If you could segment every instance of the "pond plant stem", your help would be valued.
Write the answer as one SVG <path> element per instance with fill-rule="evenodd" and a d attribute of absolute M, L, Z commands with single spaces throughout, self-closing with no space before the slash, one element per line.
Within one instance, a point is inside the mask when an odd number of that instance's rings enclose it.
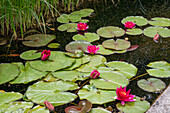
<path fill-rule="evenodd" d="M 79 89 L 74 93 L 77 94 L 80 89 L 87 83 L 92 79 L 90 79 L 88 80 L 81 85 Z"/>
<path fill-rule="evenodd" d="M 143 74 L 138 76 L 134 78 L 130 79 L 130 81 L 132 81 L 140 77 L 147 75 L 149 73 L 145 73 Z"/>

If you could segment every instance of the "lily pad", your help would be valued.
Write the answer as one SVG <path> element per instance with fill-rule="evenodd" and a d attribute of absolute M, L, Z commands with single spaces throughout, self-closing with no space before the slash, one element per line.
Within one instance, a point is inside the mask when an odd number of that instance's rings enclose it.
<path fill-rule="evenodd" d="M 0 95 L 0 106 L 4 105 L 3 104 L 11 102 L 19 99 L 22 98 L 23 95 L 19 93 L 11 92 L 1 92 Z M 0 108 L 1 110 L 1 106 Z"/>
<path fill-rule="evenodd" d="M 116 106 L 117 108 L 125 113 L 143 113 L 149 109 L 150 107 L 150 103 L 144 100 L 142 102 L 139 97 L 137 97 L 135 102 L 126 102 L 125 105 L 121 105 L 121 103 L 117 103 Z"/>
<path fill-rule="evenodd" d="M 92 84 L 96 86 L 98 88 L 103 89 L 107 89 L 111 90 L 112 89 L 116 90 L 116 88 L 121 86 L 123 87 L 128 85 L 129 83 L 128 79 L 123 75 L 120 73 L 112 71 L 103 71 L 105 72 L 100 72 L 100 78 L 102 79 L 92 79 L 90 82 L 90 84 Z"/>
<path fill-rule="evenodd" d="M 91 15 L 94 11 L 93 9 L 83 9 L 79 11 L 75 11 L 70 14 L 78 15 L 82 17 L 86 17 Z"/>
<path fill-rule="evenodd" d="M 110 55 L 115 53 L 115 51 L 114 50 L 106 49 L 101 45 L 98 45 L 98 46 L 100 49 L 96 52 L 103 55 Z"/>
<path fill-rule="evenodd" d="M 114 101 L 115 99 L 113 98 L 111 98 L 116 96 L 116 92 L 114 91 L 100 90 L 95 89 L 91 88 L 88 89 L 84 87 L 91 87 L 89 86 L 85 86 L 80 90 L 79 90 L 78 94 L 81 100 L 84 99 L 86 99 L 90 101 L 91 102 L 93 103 L 91 104 L 102 104 Z"/>
<path fill-rule="evenodd" d="M 166 85 L 162 80 L 155 78 L 148 78 L 147 80 L 143 79 L 139 80 L 137 83 L 140 88 L 146 91 L 151 92 L 159 92 L 163 89 L 164 89 Z"/>
<path fill-rule="evenodd" d="M 55 78 L 51 73 L 47 73 L 49 74 L 42 80 L 48 82 L 52 82 L 57 80 L 57 78 Z"/>
<path fill-rule="evenodd" d="M 73 58 L 69 58 L 71 57 L 66 56 L 64 52 L 56 51 L 51 51 L 51 57 L 50 55 L 49 60 L 45 61 L 39 60 L 34 61 L 30 61 L 30 66 L 35 69 L 43 71 L 54 71 L 58 70 L 71 66 L 75 61 L 75 59 Z"/>
<path fill-rule="evenodd" d="M 156 17 L 157 18 L 152 18 L 152 21 L 149 21 L 149 24 L 154 26 L 158 26 L 169 27 L 170 25 L 170 19 L 168 18 Z"/>
<path fill-rule="evenodd" d="M 0 105 L 0 111 L 4 113 L 23 113 L 30 109 L 31 107 L 32 109 L 33 103 L 31 102 L 13 102 L 5 104 L 4 103 L 1 107 Z"/>
<path fill-rule="evenodd" d="M 79 34 L 75 35 L 71 38 L 74 38 L 72 39 L 76 41 L 77 40 L 84 40 L 89 42 L 93 42 L 100 39 L 100 37 L 95 33 L 84 33 L 84 36 Z"/>
<path fill-rule="evenodd" d="M 88 23 L 90 21 L 87 19 L 82 19 L 78 22 L 84 23 Z"/>
<path fill-rule="evenodd" d="M 70 21 L 73 22 L 77 22 L 81 20 L 81 16 L 79 15 L 70 14 L 69 17 Z"/>
<path fill-rule="evenodd" d="M 113 61 L 112 62 L 108 62 L 106 65 L 109 67 L 114 68 L 112 70 L 116 72 L 118 72 L 122 74 L 128 78 L 129 79 L 136 75 L 137 71 L 137 69 L 134 65 L 126 63 L 127 62 Z"/>
<path fill-rule="evenodd" d="M 105 48 L 117 50 L 124 50 L 129 48 L 131 44 L 129 43 L 131 42 L 121 39 L 117 39 L 116 41 L 113 39 L 108 39 L 110 40 L 105 40 L 102 44 L 103 47 Z"/>
<path fill-rule="evenodd" d="M 144 32 L 140 29 L 138 28 L 134 28 L 132 29 L 128 29 L 126 30 L 126 34 L 131 35 L 139 35 L 143 33 Z"/>
<path fill-rule="evenodd" d="M 97 30 L 97 34 L 100 36 L 104 37 L 105 38 L 110 38 L 123 36 L 125 33 L 125 31 L 121 28 L 112 26 L 108 26 L 106 27 L 102 27 Z"/>
<path fill-rule="evenodd" d="M 56 38 L 55 35 L 40 34 L 35 34 L 37 35 L 32 35 L 28 36 L 25 38 L 23 39 L 27 41 L 23 41 L 22 43 L 26 46 L 33 47 L 38 47 L 45 46 L 50 42 Z"/>
<path fill-rule="evenodd" d="M 170 77 L 170 63 L 169 63 L 165 61 L 155 61 L 157 62 L 152 62 L 147 65 L 149 67 L 154 68 L 152 69 L 147 69 L 147 72 L 150 74 L 148 75 L 159 77 Z"/>
<path fill-rule="evenodd" d="M 166 38 L 170 37 L 170 30 L 168 28 L 158 27 L 146 27 L 148 28 L 144 29 L 144 35 L 145 35 L 152 38 L 157 34 L 158 34 L 164 38 Z"/>
<path fill-rule="evenodd" d="M 61 23 L 69 23 L 69 15 L 65 14 L 61 14 L 63 15 L 59 15 L 61 16 L 57 18 L 57 21 Z"/>
<path fill-rule="evenodd" d="M 74 32 L 76 32 L 77 31 L 76 26 L 77 28 L 77 23 L 68 23 L 60 25 L 57 29 L 60 31 Z"/>
<path fill-rule="evenodd" d="M 137 24 L 138 26 L 142 26 L 147 25 L 148 21 L 147 19 L 141 16 L 129 16 L 125 18 L 120 22 L 123 24 L 127 22 L 127 21 L 131 21 Z"/>
<path fill-rule="evenodd" d="M 92 108 L 90 112 L 88 113 L 111 113 L 111 112 L 105 109 L 101 108 Z"/>
<path fill-rule="evenodd" d="M 8 63 L 3 63 L 5 64 L 0 64 L 0 84 L 3 84 L 12 80 L 18 76 L 20 72 L 19 69 L 19 67 L 17 65 Z"/>
<path fill-rule="evenodd" d="M 37 59 L 41 57 L 41 53 L 39 51 L 37 54 L 37 50 L 28 50 L 30 51 L 26 51 L 21 54 L 20 57 L 21 58 L 25 60 L 32 60 Z"/>
<path fill-rule="evenodd" d="M 27 113 L 50 113 L 48 109 L 45 109 L 47 108 L 39 105 L 36 106 Z"/>
<path fill-rule="evenodd" d="M 60 44 L 58 43 L 50 43 L 50 45 L 49 43 L 47 47 L 50 48 L 59 48 Z"/>
<path fill-rule="evenodd" d="M 22 84 L 20 83 L 26 84 L 33 81 L 41 78 L 45 76 L 46 76 L 47 72 L 42 72 L 34 69 L 30 67 L 29 62 L 28 60 L 25 65 L 25 66 L 20 62 L 16 63 L 12 63 L 18 65 L 19 68 L 20 66 L 20 73 L 18 77 L 9 83 L 14 84 Z"/>
<path fill-rule="evenodd" d="M 31 86 L 29 86 L 27 92 L 26 90 L 26 95 L 28 99 L 32 100 L 32 101 L 41 105 L 45 105 L 44 104 L 43 102 L 47 100 L 48 101 L 53 105 L 55 106 L 62 105 L 74 100 L 74 99 L 78 96 L 74 94 L 69 92 L 65 92 L 65 91 L 78 89 L 79 87 L 78 88 L 77 84 L 70 82 L 59 81 L 55 82 L 38 82 L 34 84 Z"/>
<path fill-rule="evenodd" d="M 76 50 L 81 50 L 85 52 L 88 52 L 87 49 L 88 46 L 93 45 L 91 43 L 86 41 L 80 40 L 76 41 L 73 41 L 66 45 L 65 50 L 66 48 L 66 51 L 73 53 L 75 53 Z"/>

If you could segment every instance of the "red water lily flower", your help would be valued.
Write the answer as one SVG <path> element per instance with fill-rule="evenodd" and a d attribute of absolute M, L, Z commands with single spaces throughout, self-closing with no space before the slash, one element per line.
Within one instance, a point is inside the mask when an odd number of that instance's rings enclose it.
<path fill-rule="evenodd" d="M 54 112 L 54 107 L 51 103 L 46 100 L 45 102 L 44 100 L 44 103 L 47 109 L 52 112 L 53 110 Z"/>
<path fill-rule="evenodd" d="M 116 91 L 117 97 L 115 97 L 115 99 L 120 100 L 122 105 L 125 105 L 125 102 L 133 102 L 136 100 L 132 98 L 136 97 L 134 96 L 136 95 L 131 95 L 130 92 L 131 89 L 130 88 L 127 92 L 126 89 L 126 87 L 122 88 L 122 87 L 121 85 L 119 89 L 118 86 Z"/>
<path fill-rule="evenodd" d="M 50 50 L 43 50 L 41 54 L 41 60 L 46 61 L 44 60 L 48 60 L 48 58 L 49 58 L 51 54 Z"/>
<path fill-rule="evenodd" d="M 153 38 L 153 40 L 157 43 L 159 39 L 159 34 L 157 33 Z"/>
<path fill-rule="evenodd" d="M 97 70 L 93 70 L 90 75 L 90 78 L 94 79 L 98 78 L 100 74 Z"/>
<path fill-rule="evenodd" d="M 84 31 L 88 29 L 90 27 L 86 24 L 88 23 L 80 23 L 82 22 L 78 23 L 76 28 L 81 31 Z"/>
<path fill-rule="evenodd" d="M 125 23 L 124 24 L 125 27 L 130 29 L 134 27 L 135 25 L 136 24 L 131 21 L 130 22 L 128 21 Z"/>
<path fill-rule="evenodd" d="M 95 54 L 99 49 L 100 48 L 95 46 L 97 45 L 94 46 L 93 44 L 92 46 L 88 46 L 87 49 L 90 54 Z"/>

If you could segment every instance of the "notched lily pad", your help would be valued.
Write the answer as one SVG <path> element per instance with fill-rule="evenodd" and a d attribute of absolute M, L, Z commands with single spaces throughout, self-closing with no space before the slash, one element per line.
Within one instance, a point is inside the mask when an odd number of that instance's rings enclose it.
<path fill-rule="evenodd" d="M 35 34 L 37 35 L 31 35 L 24 38 L 24 40 L 27 40 L 22 42 L 25 46 L 34 47 L 38 47 L 45 46 L 50 42 L 56 38 L 55 35 L 40 34 Z"/>
<path fill-rule="evenodd" d="M 137 83 L 140 88 L 146 91 L 151 92 L 159 92 L 163 89 L 164 89 L 166 85 L 162 80 L 155 78 L 148 78 L 147 80 L 143 79 L 139 80 Z"/>
<path fill-rule="evenodd" d="M 134 28 L 132 29 L 128 29 L 126 30 L 126 34 L 131 35 L 139 35 L 143 33 L 144 32 L 140 29 L 138 28 Z"/>
<path fill-rule="evenodd" d="M 111 39 L 104 41 L 102 44 L 103 47 L 105 48 L 117 50 L 125 50 L 129 48 L 130 46 L 130 42 L 122 39 L 118 39 L 115 41 L 114 39 Z"/>
<path fill-rule="evenodd" d="M 60 44 L 58 43 L 50 43 L 50 45 L 49 43 L 47 47 L 50 48 L 59 48 Z"/>
<path fill-rule="evenodd" d="M 103 55 L 110 55 L 115 53 L 115 51 L 113 50 L 107 49 L 102 46 L 103 45 L 98 45 L 98 46 L 100 49 L 96 52 Z"/>
<path fill-rule="evenodd" d="M 168 18 L 156 17 L 157 18 L 152 18 L 150 22 L 149 20 L 149 24 L 154 26 L 158 26 L 169 27 L 170 25 L 170 19 Z"/>
<path fill-rule="evenodd" d="M 113 26 L 108 26 L 106 27 L 102 27 L 97 30 L 97 34 L 100 36 L 104 37 L 105 38 L 110 38 L 123 36 L 125 33 L 125 31 L 121 28 Z"/>
<path fill-rule="evenodd" d="M 84 40 L 90 42 L 92 42 L 100 39 L 100 37 L 95 33 L 84 33 L 84 36 L 79 34 L 75 35 L 71 38 L 74 38 L 72 39 L 76 41 L 79 40 Z"/>
<path fill-rule="evenodd" d="M 61 16 L 57 18 L 57 21 L 61 23 L 69 23 L 69 15 L 65 14 L 61 14 L 63 15 L 59 15 Z"/>
<path fill-rule="evenodd" d="M 60 31 L 74 32 L 76 32 L 77 31 L 76 26 L 77 28 L 77 23 L 68 23 L 60 25 L 57 29 Z"/>
<path fill-rule="evenodd" d="M 111 113 L 111 112 L 105 109 L 101 108 L 92 108 L 90 112 L 88 113 Z"/>
<path fill-rule="evenodd" d="M 32 60 L 37 59 L 41 57 L 41 52 L 39 52 L 36 50 L 28 50 L 30 51 L 26 51 L 21 54 L 20 57 L 21 58 L 25 60 Z"/>
<path fill-rule="evenodd" d="M 79 11 L 75 11 L 70 14 L 74 15 L 78 15 L 82 17 L 86 17 L 91 15 L 94 11 L 93 9 L 83 9 Z"/>
<path fill-rule="evenodd" d="M 141 16 L 129 16 L 125 18 L 120 22 L 123 24 L 127 22 L 128 21 L 132 21 L 132 22 L 137 24 L 138 26 L 142 26 L 147 25 L 148 21 L 147 19 Z"/>
<path fill-rule="evenodd" d="M 28 113 L 50 113 L 50 111 L 45 107 L 38 105 L 36 106 L 30 110 L 29 111 Z"/>

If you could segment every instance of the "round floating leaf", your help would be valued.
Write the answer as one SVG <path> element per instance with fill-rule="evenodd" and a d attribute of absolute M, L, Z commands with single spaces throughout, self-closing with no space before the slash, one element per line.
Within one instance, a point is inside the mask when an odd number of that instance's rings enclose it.
<path fill-rule="evenodd" d="M 110 55 L 115 53 L 115 51 L 114 50 L 106 49 L 101 45 L 98 45 L 98 46 L 100 49 L 96 52 L 103 55 Z"/>
<path fill-rule="evenodd" d="M 86 99 L 90 101 L 91 102 L 93 103 L 91 104 L 102 104 L 114 101 L 115 99 L 111 97 L 115 97 L 116 96 L 116 92 L 114 91 L 100 90 L 94 90 L 92 89 L 88 90 L 84 88 L 80 89 L 82 90 L 79 90 L 78 94 L 81 100 L 84 99 Z"/>
<path fill-rule="evenodd" d="M 122 28 L 111 26 L 106 26 L 108 27 L 103 27 L 98 29 L 97 32 L 98 35 L 106 38 L 110 38 L 123 36 L 125 33 L 125 32 Z"/>
<path fill-rule="evenodd" d="M 37 54 L 37 50 L 28 50 L 30 51 L 26 51 L 21 54 L 20 57 L 21 58 L 25 60 L 32 60 L 37 59 L 41 57 L 41 53 L 39 51 Z"/>
<path fill-rule="evenodd" d="M 73 41 L 66 45 L 65 50 L 66 48 L 66 51 L 73 53 L 75 53 L 76 50 L 81 50 L 85 52 L 88 52 L 87 49 L 88 46 L 92 45 L 92 44 L 88 42 L 83 40 L 78 40 L 80 41 Z"/>
<path fill-rule="evenodd" d="M 59 48 L 60 44 L 58 43 L 50 43 L 50 45 L 49 43 L 47 47 L 50 48 Z"/>
<path fill-rule="evenodd" d="M 32 109 L 33 103 L 31 102 L 10 102 L 12 103 L 4 104 L 1 106 L 0 107 L 0 111 L 4 113 L 23 113 L 30 109 L 31 107 Z"/>
<path fill-rule="evenodd" d="M 33 81 L 41 78 L 45 76 L 46 76 L 47 72 L 42 72 L 34 69 L 30 67 L 29 62 L 28 60 L 25 65 L 25 67 L 21 62 L 17 63 L 13 63 L 19 66 L 17 67 L 21 67 L 20 68 L 21 73 L 20 74 L 17 78 L 10 82 L 12 84 L 20 84 L 21 83 L 26 84 Z"/>
<path fill-rule="evenodd" d="M 66 70 L 72 70 L 81 66 L 82 62 L 82 60 L 80 59 L 76 59 L 76 60 L 71 67 L 66 68 Z"/>
<path fill-rule="evenodd" d="M 148 21 L 147 19 L 141 16 L 129 16 L 125 18 L 120 22 L 123 24 L 127 22 L 128 20 L 130 22 L 131 21 L 135 23 L 139 26 L 142 26 L 147 25 Z"/>
<path fill-rule="evenodd" d="M 82 17 L 86 17 L 91 15 L 94 11 L 93 9 L 83 9 L 79 11 L 75 11 L 70 14 L 78 15 Z"/>
<path fill-rule="evenodd" d="M 138 28 L 134 28 L 132 29 L 128 29 L 126 30 L 126 34 L 131 35 L 139 35 L 143 33 L 144 32 L 140 29 Z"/>
<path fill-rule="evenodd" d="M 158 27 L 146 27 L 148 28 L 144 29 L 144 35 L 145 35 L 152 38 L 157 34 L 158 34 L 164 38 L 166 38 L 170 37 L 170 30 L 168 28 Z"/>
<path fill-rule="evenodd" d="M 126 102 L 125 105 L 121 105 L 121 103 L 117 103 L 116 106 L 117 108 L 125 113 L 143 113 L 148 110 L 150 106 L 149 102 L 145 101 L 146 100 L 141 101 L 139 97 L 137 97 L 135 102 Z"/>
<path fill-rule="evenodd" d="M 77 24 L 75 23 L 68 23 L 60 25 L 57 29 L 60 31 L 66 31 L 67 29 L 67 32 L 76 32 L 77 31 L 76 26 L 77 28 Z"/>
<path fill-rule="evenodd" d="M 6 63 L 4 64 L 0 64 L 0 84 L 3 84 L 12 80 L 18 76 L 20 72 L 19 69 L 19 67 L 18 66 L 13 64 Z"/>
<path fill-rule="evenodd" d="M 38 47 L 45 46 L 50 42 L 56 38 L 55 35 L 40 34 L 35 34 L 37 35 L 32 35 L 28 36 L 25 38 L 23 39 L 28 41 L 24 41 L 22 42 L 25 46 L 34 47 Z"/>
<path fill-rule="evenodd" d="M 73 37 L 72 36 L 73 40 L 84 40 L 89 42 L 93 42 L 100 39 L 100 37 L 95 33 L 84 33 L 84 36 L 79 34 L 75 35 Z"/>
<path fill-rule="evenodd" d="M 58 80 L 50 73 L 42 80 L 48 82 L 52 82 Z"/>
<path fill-rule="evenodd" d="M 88 23 L 90 21 L 87 19 L 82 19 L 78 22 L 84 23 Z"/>
<path fill-rule="evenodd" d="M 159 92 L 163 89 L 164 89 L 166 85 L 162 80 L 155 78 L 148 78 L 147 80 L 143 79 L 139 80 L 137 83 L 140 88 L 146 91 L 151 92 Z"/>
<path fill-rule="evenodd" d="M 81 20 L 81 16 L 80 15 L 76 15 L 70 14 L 69 17 L 70 21 L 73 22 L 77 22 Z"/>
<path fill-rule="evenodd" d="M 73 58 L 69 58 L 71 57 L 66 56 L 64 52 L 56 51 L 51 51 L 51 57 L 50 55 L 49 60 L 45 61 L 40 60 L 34 61 L 30 61 L 30 66 L 38 70 L 45 71 L 54 71 L 58 70 L 71 66 L 75 61 L 75 59 Z"/>
<path fill-rule="evenodd" d="M 17 100 L 21 98 L 22 98 L 23 95 L 19 93 L 9 92 L 3 92 L 1 93 L 0 94 L 0 106 L 4 104 L 7 103 Z M 0 108 L 1 108 L 2 107 L 0 107 Z"/>
<path fill-rule="evenodd" d="M 31 108 L 31 112 L 30 110 L 29 113 L 50 113 L 48 109 L 45 107 L 43 107 L 39 105 L 35 106 L 32 110 Z"/>
<path fill-rule="evenodd" d="M 147 65 L 148 67 L 155 68 L 153 69 L 149 69 L 146 71 L 150 74 L 148 75 L 159 77 L 170 77 L 170 63 L 169 63 L 165 61 L 158 61 L 156 62 L 152 62 Z"/>
<path fill-rule="evenodd" d="M 157 17 L 156 18 L 152 18 L 152 21 L 149 21 L 149 24 L 155 26 L 160 26 L 169 27 L 170 25 L 170 19 L 169 18 L 165 18 Z"/>
<path fill-rule="evenodd" d="M 102 44 L 103 47 L 105 48 L 117 50 L 124 50 L 129 48 L 130 46 L 130 42 L 127 41 L 122 39 L 118 39 L 117 38 L 116 43 L 114 39 L 108 39 L 110 40 L 105 40 Z"/>
<path fill-rule="evenodd" d="M 78 88 L 77 84 L 70 82 L 59 81 L 55 82 L 38 82 L 31 86 L 30 85 L 27 91 L 26 90 L 26 95 L 28 99 L 32 100 L 32 101 L 41 105 L 44 105 L 44 101 L 48 101 L 55 106 L 56 106 L 68 103 L 69 102 L 74 100 L 74 99 L 78 96 L 74 94 L 69 92 L 65 92 L 65 91 L 78 89 L 79 87 Z"/>
<path fill-rule="evenodd" d="M 108 62 L 106 65 L 109 67 L 113 68 L 113 71 L 119 72 L 120 73 L 127 77 L 129 79 L 134 76 L 136 75 L 137 71 L 137 69 L 134 65 L 126 63 L 127 62 L 113 61 L 112 62 Z"/>
<path fill-rule="evenodd" d="M 111 113 L 111 112 L 105 109 L 101 108 L 92 108 L 90 112 L 88 113 Z"/>
<path fill-rule="evenodd" d="M 114 89 L 114 90 L 118 87 L 122 86 L 123 87 L 128 85 L 129 83 L 128 79 L 120 73 L 111 71 L 106 71 L 104 72 L 100 72 L 100 78 L 102 79 L 93 79 L 90 81 L 91 82 L 89 83 L 94 85 L 98 88 L 103 89 Z"/>
<path fill-rule="evenodd" d="M 61 16 L 57 18 L 57 21 L 61 23 L 69 23 L 69 15 L 65 14 L 61 14 L 63 15 L 59 15 Z"/>

